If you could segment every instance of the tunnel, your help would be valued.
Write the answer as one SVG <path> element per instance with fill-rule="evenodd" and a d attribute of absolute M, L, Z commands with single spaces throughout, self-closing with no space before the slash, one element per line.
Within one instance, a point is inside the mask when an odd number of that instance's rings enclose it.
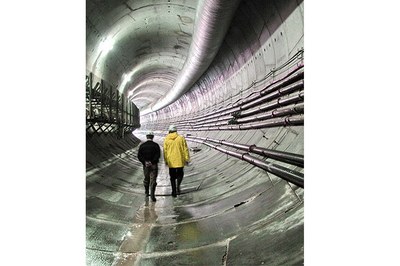
<path fill-rule="evenodd" d="M 86 265 L 304 265 L 304 3 L 298 0 L 146 0 L 110 1 L 86 0 Z M 185 167 L 180 196 L 172 197 L 168 169 L 161 155 L 154 202 L 145 196 L 143 184 L 143 168 L 137 157 L 139 146 L 146 141 L 146 131 L 154 132 L 154 141 L 162 147 L 170 125 L 175 125 L 180 135 L 185 137 L 190 152 L 190 163 Z"/>

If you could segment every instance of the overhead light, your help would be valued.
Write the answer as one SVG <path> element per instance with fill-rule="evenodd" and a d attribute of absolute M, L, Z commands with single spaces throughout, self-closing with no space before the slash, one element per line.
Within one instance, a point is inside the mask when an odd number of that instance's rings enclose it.
<path fill-rule="evenodd" d="M 130 73 L 128 74 L 123 74 L 122 79 L 122 81 L 118 89 L 120 93 L 121 92 L 122 93 L 127 83 L 131 80 L 131 76 L 132 74 Z"/>
<path fill-rule="evenodd" d="M 100 51 L 106 53 L 110 51 L 113 47 L 114 43 L 114 40 L 110 38 L 107 37 L 104 41 L 100 43 L 99 47 Z"/>
<path fill-rule="evenodd" d="M 124 74 L 123 77 L 123 83 L 126 83 L 130 81 L 131 79 L 131 75 L 129 74 Z"/>

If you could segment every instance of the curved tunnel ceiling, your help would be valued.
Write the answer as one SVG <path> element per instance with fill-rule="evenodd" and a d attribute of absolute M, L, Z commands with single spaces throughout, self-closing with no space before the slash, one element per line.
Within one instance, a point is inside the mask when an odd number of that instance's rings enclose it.
<path fill-rule="evenodd" d="M 170 1 L 116 1 L 108 2 L 87 0 L 87 70 L 109 83 L 130 99 L 141 110 L 141 124 L 158 119 L 200 110 L 214 104 L 228 99 L 263 79 L 263 75 L 273 70 L 294 55 L 303 46 L 303 19 L 302 2 L 286 1 L 282 2 L 266 0 L 250 1 L 186 1 L 182 0 Z M 208 18 L 210 11 L 218 12 L 214 18 Z M 222 31 L 218 26 L 225 27 Z"/>
<path fill-rule="evenodd" d="M 216 54 L 228 28 L 232 17 L 240 1 L 236 0 L 225 1 L 221 0 L 207 1 L 169 1 L 131 1 L 125 2 L 115 1 L 108 3 L 93 1 L 87 1 L 87 70 L 115 86 L 135 103 L 143 114 L 151 113 L 171 104 L 190 89 L 207 68 Z M 165 78 L 164 84 L 156 87 L 162 94 L 149 93 L 146 101 L 136 96 L 135 92 L 139 86 L 142 91 L 154 91 L 154 86 L 141 87 L 144 79 L 152 81 L 154 77 Z"/>
<path fill-rule="evenodd" d="M 172 86 L 185 61 L 191 41 L 196 10 L 197 1 L 112 1 L 108 2 L 96 1 L 87 1 L 87 69 L 116 87 L 127 96 L 141 109 L 152 103 L 156 102 L 159 98 L 165 95 Z M 146 98 L 140 97 L 143 93 L 136 94 L 140 91 L 148 94 Z"/>
<path fill-rule="evenodd" d="M 303 261 L 303 180 L 303 166 L 270 155 L 300 156 L 304 155 L 303 126 L 304 68 L 303 55 L 304 31 L 303 2 L 295 0 L 189 1 L 180 0 L 128 1 L 103 1 L 87 0 L 87 70 L 119 90 L 141 110 L 140 129 L 119 139 L 107 134 L 87 138 L 87 243 L 88 259 L 95 265 L 114 265 L 118 262 L 134 265 L 138 262 L 175 265 L 194 261 L 201 265 L 300 265 Z M 152 130 L 156 136 L 155 141 L 161 145 L 168 127 L 172 123 L 178 126 L 179 133 L 186 136 L 191 153 L 192 163 L 187 166 L 183 183 L 184 194 L 174 201 L 171 196 L 167 169 L 160 166 L 155 204 L 143 204 L 142 166 L 137 160 L 137 147 L 144 139 L 143 130 Z M 204 4 L 229 2 L 232 14 L 225 21 L 223 12 L 225 7 L 212 6 L 218 13 L 210 27 L 200 27 L 209 20 L 197 20 L 198 16 L 209 9 Z M 210 33 L 206 42 L 198 49 L 193 48 L 204 40 L 195 36 L 207 36 L 206 32 Z M 146 221 L 149 211 L 158 219 Z M 217 27 L 226 23 L 222 34 Z M 192 61 L 197 51 L 201 51 L 197 60 Z M 212 31 L 200 31 L 208 29 L 218 26 Z M 173 90 L 173 96 L 167 96 Z"/>

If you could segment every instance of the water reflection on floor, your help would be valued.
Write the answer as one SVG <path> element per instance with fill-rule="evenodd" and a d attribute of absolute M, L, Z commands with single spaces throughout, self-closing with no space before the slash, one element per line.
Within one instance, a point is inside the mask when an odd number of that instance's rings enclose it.
<path fill-rule="evenodd" d="M 212 151 L 202 150 L 193 155 L 191 166 L 185 167 L 185 175 L 181 188 L 182 194 L 175 198 L 171 197 L 171 188 L 167 168 L 161 159 L 156 191 L 156 203 L 144 195 L 142 167 L 136 159 L 135 148 L 121 159 L 94 172 L 87 179 L 87 265 L 241 265 L 247 258 L 254 265 L 272 261 L 280 261 L 281 265 L 292 265 L 303 261 L 303 195 L 301 189 L 279 180 L 263 171 L 239 160 L 222 155 L 216 154 Z M 203 157 L 215 158 L 206 162 Z M 213 154 L 205 156 L 206 151 Z"/>

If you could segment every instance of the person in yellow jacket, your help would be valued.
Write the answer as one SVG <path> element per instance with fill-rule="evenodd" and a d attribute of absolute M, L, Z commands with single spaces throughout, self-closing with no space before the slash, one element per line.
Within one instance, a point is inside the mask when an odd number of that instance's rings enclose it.
<path fill-rule="evenodd" d="M 165 138 L 163 146 L 164 148 L 164 159 L 167 166 L 168 164 L 171 184 L 172 190 L 172 196 L 175 197 L 180 194 L 180 186 L 183 179 L 184 173 L 183 169 L 185 165 L 189 164 L 190 158 L 188 148 L 185 138 L 177 133 L 177 129 L 175 125 L 170 125 L 168 131 L 169 129 L 169 134 Z"/>

